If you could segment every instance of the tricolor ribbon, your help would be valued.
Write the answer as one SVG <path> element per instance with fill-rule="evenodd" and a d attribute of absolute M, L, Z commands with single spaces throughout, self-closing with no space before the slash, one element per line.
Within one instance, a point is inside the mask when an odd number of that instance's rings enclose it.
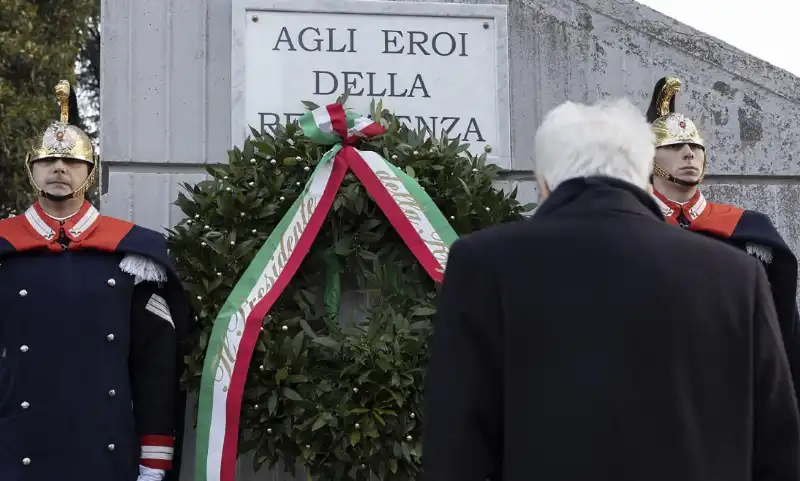
<path fill-rule="evenodd" d="M 264 318 L 296 272 L 319 232 L 348 169 L 352 170 L 423 267 L 435 281 L 441 283 L 450 247 L 458 236 L 431 199 L 414 179 L 374 152 L 357 150 L 354 146 L 361 138 L 377 136 L 385 132 L 383 126 L 372 120 L 345 110 L 341 104 L 336 103 L 308 112 L 300 118 L 299 123 L 305 136 L 321 144 L 333 146 L 320 160 L 303 191 L 268 238 L 231 292 L 215 320 L 206 355 L 200 390 L 196 460 L 196 480 L 201 481 L 235 481 L 240 412 L 247 372 Z"/>

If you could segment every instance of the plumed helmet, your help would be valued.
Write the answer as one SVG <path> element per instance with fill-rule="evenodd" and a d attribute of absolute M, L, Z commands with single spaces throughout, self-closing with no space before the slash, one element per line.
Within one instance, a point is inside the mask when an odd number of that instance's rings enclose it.
<path fill-rule="evenodd" d="M 662 147 L 681 144 L 689 144 L 698 146 L 705 149 L 705 142 L 694 122 L 685 115 L 675 112 L 675 97 L 681 86 L 681 80 L 675 77 L 663 77 L 656 83 L 646 116 L 655 135 L 655 147 Z M 675 178 L 654 162 L 654 174 L 681 185 L 698 185 L 702 180 L 706 171 L 706 164 L 704 163 L 702 174 L 697 182 L 688 182 Z"/>
<path fill-rule="evenodd" d="M 78 108 L 76 95 L 67 80 L 60 80 L 54 89 L 60 106 L 60 118 L 49 125 L 35 140 L 32 151 L 28 155 L 26 161 L 26 167 L 30 183 L 39 195 L 57 200 L 72 198 L 84 195 L 98 177 L 100 167 L 94 147 L 88 135 L 77 126 L 81 124 Z M 85 182 L 77 189 L 67 196 L 53 196 L 44 192 L 36 183 L 32 173 L 32 166 L 35 161 L 55 158 L 71 159 L 89 163 L 89 174 Z"/>

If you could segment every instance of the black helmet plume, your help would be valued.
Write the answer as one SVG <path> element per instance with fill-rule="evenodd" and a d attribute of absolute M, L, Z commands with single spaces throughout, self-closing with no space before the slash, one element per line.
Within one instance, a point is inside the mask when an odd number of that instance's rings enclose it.
<path fill-rule="evenodd" d="M 667 81 L 667 77 L 662 77 L 655 85 L 646 115 L 647 121 L 652 124 L 657 119 L 661 117 L 659 114 L 659 96 Z M 669 106 L 670 112 L 675 112 L 675 97 L 673 96 L 670 101 Z"/>
<path fill-rule="evenodd" d="M 78 127 L 84 130 L 84 125 L 83 125 L 79 110 L 78 104 L 77 97 L 74 87 L 70 88 L 68 100 L 69 111 L 68 118 L 68 123 Z"/>

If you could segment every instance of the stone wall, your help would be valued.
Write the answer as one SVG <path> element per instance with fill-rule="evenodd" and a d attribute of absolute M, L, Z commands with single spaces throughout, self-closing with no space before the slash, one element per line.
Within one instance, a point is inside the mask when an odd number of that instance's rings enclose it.
<path fill-rule="evenodd" d="M 625 95 L 645 109 L 655 80 L 667 74 L 683 78 L 685 87 L 678 100 L 678 110 L 690 115 L 700 126 L 709 144 L 710 168 L 706 190 L 711 199 L 760 210 L 769 214 L 794 251 L 800 251 L 800 231 L 798 223 L 800 159 L 793 158 L 800 150 L 800 116 L 797 112 L 800 83 L 790 74 L 634 2 L 611 0 L 528 0 L 459 2 L 508 4 L 510 39 L 513 168 L 498 185 L 508 189 L 517 186 L 523 203 L 537 199 L 533 181 L 532 142 L 538 122 L 547 111 L 565 100 L 588 101 Z M 101 150 L 108 175 L 101 208 L 103 212 L 158 229 L 174 225 L 181 213 L 172 205 L 181 183 L 203 180 L 205 164 L 225 161 L 230 144 L 231 0 L 103 0 Z M 240 480 L 287 480 L 279 473 L 251 473 L 246 458 L 241 465 Z M 187 443 L 184 480 L 193 479 L 193 443 Z"/>

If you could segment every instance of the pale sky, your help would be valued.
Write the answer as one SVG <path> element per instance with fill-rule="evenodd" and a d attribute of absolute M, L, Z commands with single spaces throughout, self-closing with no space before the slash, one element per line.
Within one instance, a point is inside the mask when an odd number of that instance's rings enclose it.
<path fill-rule="evenodd" d="M 638 2 L 707 34 L 717 38 L 749 54 L 771 63 L 800 77 L 800 50 L 797 46 L 797 39 L 800 34 L 800 0 L 637 0 Z"/>

